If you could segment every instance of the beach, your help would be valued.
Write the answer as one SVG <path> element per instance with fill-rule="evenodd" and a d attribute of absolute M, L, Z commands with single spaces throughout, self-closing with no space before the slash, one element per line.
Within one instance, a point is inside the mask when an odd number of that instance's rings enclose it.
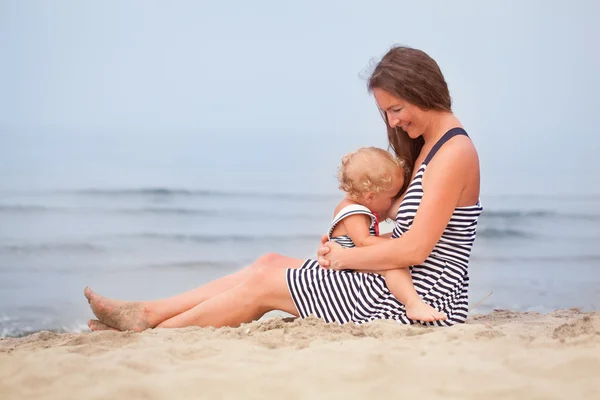
<path fill-rule="evenodd" d="M 207 328 L 155 329 L 140 333 L 107 331 L 99 332 L 65 333 L 40 332 L 20 338 L 0 338 L 0 396 L 3 400 L 30 398 L 59 399 L 94 399 L 117 398 L 141 399 L 190 398 L 341 398 L 350 399 L 403 397 L 410 396 L 414 398 L 501 399 L 529 398 L 560 399 L 572 398 L 591 399 L 600 397 L 600 312 L 583 312 L 577 309 L 565 309 L 544 314 L 503 310 L 471 315 L 467 323 L 448 328 L 431 328 L 399 325 L 390 321 L 378 321 L 359 326 L 326 324 L 314 318 L 300 319 L 276 317 L 233 328 Z"/>

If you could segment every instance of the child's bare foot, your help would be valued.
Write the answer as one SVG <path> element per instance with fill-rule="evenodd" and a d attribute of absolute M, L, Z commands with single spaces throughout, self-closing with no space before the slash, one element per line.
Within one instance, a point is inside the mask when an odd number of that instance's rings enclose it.
<path fill-rule="evenodd" d="M 447 316 L 443 313 L 436 310 L 436 309 L 420 300 L 415 301 L 405 306 L 406 310 L 407 317 L 412 320 L 422 321 L 429 322 L 439 320 L 446 320 Z"/>
<path fill-rule="evenodd" d="M 120 330 L 116 329 L 104 324 L 97 320 L 89 320 L 88 323 L 88 327 L 89 327 L 91 331 L 103 331 L 107 330 L 118 331 Z"/>
<path fill-rule="evenodd" d="M 131 302 L 127 302 L 109 299 L 96 294 L 89 287 L 85 287 L 84 294 L 87 299 L 94 314 L 102 324 L 116 329 L 122 331 L 133 331 L 140 332 L 152 327 L 145 316 L 143 303 Z"/>

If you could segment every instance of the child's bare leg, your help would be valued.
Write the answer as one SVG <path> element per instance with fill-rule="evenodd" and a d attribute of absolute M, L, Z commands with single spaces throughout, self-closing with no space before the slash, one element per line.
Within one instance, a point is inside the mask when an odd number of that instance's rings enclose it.
<path fill-rule="evenodd" d="M 411 276 L 409 270 L 405 268 L 377 272 L 385 277 L 386 283 L 390 291 L 399 301 L 405 305 L 407 317 L 412 320 L 425 321 L 446 320 L 446 315 L 427 304 L 419 297 L 413 285 Z"/>

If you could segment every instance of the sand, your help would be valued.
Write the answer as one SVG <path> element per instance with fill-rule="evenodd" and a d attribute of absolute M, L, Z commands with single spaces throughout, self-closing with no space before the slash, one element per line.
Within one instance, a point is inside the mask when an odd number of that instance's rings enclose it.
<path fill-rule="evenodd" d="M 255 398 L 292 399 L 320 398 L 335 399 L 401 398 L 414 399 L 600 399 L 600 312 L 584 313 L 577 310 L 560 310 L 545 315 L 497 310 L 489 314 L 471 316 L 467 324 L 446 328 L 432 328 L 403 326 L 392 322 L 380 321 L 361 326 L 325 324 L 315 319 L 298 320 L 275 318 L 234 328 L 211 328 L 157 329 L 141 333 L 121 332 L 88 332 L 77 334 L 36 333 L 25 338 L 0 339 L 0 398 L 4 400 L 32 398 L 57 399 L 98 399 L 115 398 L 138 399 L 251 399 Z"/>

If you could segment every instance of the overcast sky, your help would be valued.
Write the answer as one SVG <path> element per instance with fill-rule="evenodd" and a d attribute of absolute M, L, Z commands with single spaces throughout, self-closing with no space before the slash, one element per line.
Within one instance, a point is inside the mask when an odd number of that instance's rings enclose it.
<path fill-rule="evenodd" d="M 223 176 L 204 181 L 195 175 L 213 165 L 222 168 L 224 176 L 231 177 L 239 171 L 278 165 L 280 170 L 291 174 L 300 171 L 301 152 L 331 172 L 342 154 L 364 144 L 385 146 L 385 130 L 372 98 L 366 91 L 365 75 L 370 65 L 396 43 L 423 49 L 438 61 L 450 87 L 456 113 L 477 145 L 481 159 L 484 193 L 600 193 L 600 133 L 596 116 L 599 105 L 600 72 L 600 1 L 367 1 L 237 2 L 169 1 L 40 1 L 0 0 L 0 188 L 167 185 L 191 187 L 223 181 Z M 316 192 L 330 183 L 317 177 L 324 169 L 316 169 L 305 177 L 313 178 Z"/>

